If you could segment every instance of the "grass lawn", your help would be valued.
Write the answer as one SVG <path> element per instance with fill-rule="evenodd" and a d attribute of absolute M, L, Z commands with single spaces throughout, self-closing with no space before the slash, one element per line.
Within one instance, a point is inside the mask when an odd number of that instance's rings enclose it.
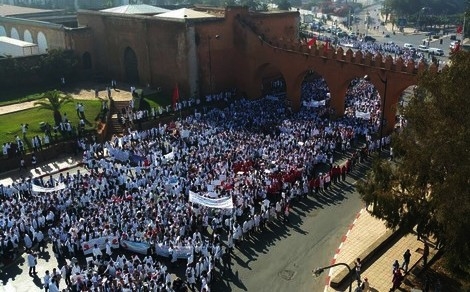
<path fill-rule="evenodd" d="M 161 94 L 149 94 L 151 95 L 146 95 L 141 102 L 140 107 L 140 109 L 145 109 L 149 110 L 152 108 L 165 107 L 171 103 L 171 98 L 161 96 Z"/>
<path fill-rule="evenodd" d="M 47 122 L 52 125 L 54 124 L 53 116 L 51 111 L 33 108 L 3 115 L 0 115 L 0 146 L 7 142 L 14 142 L 16 135 L 22 137 L 21 128 L 21 124 L 27 123 L 29 126 L 28 131 L 26 136 L 28 140 L 25 144 L 29 145 L 33 136 L 38 135 L 43 136 L 43 132 L 40 128 L 40 122 Z M 97 128 L 95 120 L 99 115 L 101 107 L 101 102 L 97 100 L 80 100 L 79 102 L 83 103 L 85 109 L 86 125 L 86 130 Z M 67 112 L 67 116 L 73 127 L 77 127 L 79 120 L 75 108 L 76 102 L 72 102 L 64 105 L 61 111 L 62 114 Z"/>

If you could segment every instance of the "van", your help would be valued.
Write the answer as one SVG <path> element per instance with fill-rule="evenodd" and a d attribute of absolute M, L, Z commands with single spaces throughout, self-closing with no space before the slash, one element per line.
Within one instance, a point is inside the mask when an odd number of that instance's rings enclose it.
<path fill-rule="evenodd" d="M 430 54 L 435 55 L 442 56 L 444 55 L 444 51 L 442 49 L 436 48 L 429 48 L 428 51 Z"/>
<path fill-rule="evenodd" d="M 404 44 L 404 45 L 405 50 L 406 49 L 411 49 L 415 47 L 411 44 L 407 43 Z"/>
<path fill-rule="evenodd" d="M 424 52 L 428 52 L 429 48 L 425 45 L 419 45 L 418 47 L 418 51 Z"/>

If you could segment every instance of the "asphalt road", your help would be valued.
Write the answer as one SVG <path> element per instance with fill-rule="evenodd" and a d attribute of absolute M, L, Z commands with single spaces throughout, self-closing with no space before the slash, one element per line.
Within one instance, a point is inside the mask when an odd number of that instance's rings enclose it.
<path fill-rule="evenodd" d="M 354 187 L 357 176 L 349 176 L 346 181 L 335 186 L 326 193 L 315 198 L 311 197 L 299 201 L 294 204 L 289 224 L 284 225 L 281 221 L 277 221 L 271 228 L 255 236 L 253 240 L 242 245 L 240 249 L 236 250 L 233 262 L 232 272 L 225 276 L 223 280 L 218 280 L 212 291 L 308 291 L 312 292 L 324 290 L 327 271 L 318 278 L 312 277 L 312 270 L 317 267 L 329 265 L 344 235 L 362 206 L 359 196 Z M 355 174 L 360 176 L 362 171 Z"/>

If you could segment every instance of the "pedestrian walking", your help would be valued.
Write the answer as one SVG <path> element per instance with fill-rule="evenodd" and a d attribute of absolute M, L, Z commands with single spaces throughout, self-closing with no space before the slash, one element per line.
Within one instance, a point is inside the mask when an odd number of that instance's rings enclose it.
<path fill-rule="evenodd" d="M 226 248 L 222 256 L 222 260 L 224 269 L 223 273 L 224 275 L 227 271 L 231 271 L 231 259 L 230 250 L 227 248 Z"/>
<path fill-rule="evenodd" d="M 35 254 L 30 250 L 29 249 L 27 256 L 27 264 L 29 268 L 29 274 L 30 276 L 34 276 L 37 274 L 36 271 L 37 260 Z"/>
<path fill-rule="evenodd" d="M 361 287 L 363 292 L 369 292 L 370 286 L 369 281 L 368 283 L 368 279 L 369 278 L 365 277 L 362 282 Z"/>
<path fill-rule="evenodd" d="M 361 281 L 361 269 L 362 263 L 360 258 L 357 258 L 354 264 L 355 264 L 356 279 L 358 282 L 359 284 Z"/>
<path fill-rule="evenodd" d="M 33 154 L 31 158 L 31 162 L 33 170 L 34 169 L 36 169 L 37 163 L 37 159 L 35 154 Z"/>
<path fill-rule="evenodd" d="M 283 219 L 284 223 L 288 223 L 290 222 L 289 219 L 289 215 L 290 211 L 289 208 L 289 204 L 287 203 L 284 210 L 284 217 Z"/>
<path fill-rule="evenodd" d="M 400 266 L 399 262 L 397 261 L 399 260 L 395 260 L 395 261 L 392 266 L 392 274 L 393 274 L 397 271 L 395 270 L 399 270 Z"/>
<path fill-rule="evenodd" d="M 46 269 L 45 274 L 43 278 L 43 285 L 45 292 L 48 292 L 49 290 L 49 286 L 51 282 L 51 278 L 49 270 L 47 270 Z"/>
<path fill-rule="evenodd" d="M 392 280 L 392 289 L 391 287 L 390 292 L 392 292 L 399 288 L 403 280 L 403 276 L 400 269 L 398 269 L 394 272 Z"/>
<path fill-rule="evenodd" d="M 407 249 L 403 255 L 403 259 L 402 268 L 406 274 L 408 272 L 409 262 L 410 264 L 411 253 L 409 249 Z"/>
<path fill-rule="evenodd" d="M 423 255 L 423 266 L 426 266 L 428 261 L 429 251 L 429 246 L 427 242 L 425 240 L 424 244 Z"/>

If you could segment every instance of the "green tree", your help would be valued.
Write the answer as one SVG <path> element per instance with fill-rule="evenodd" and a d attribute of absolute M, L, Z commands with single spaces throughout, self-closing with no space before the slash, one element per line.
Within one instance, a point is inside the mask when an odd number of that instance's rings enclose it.
<path fill-rule="evenodd" d="M 69 50 L 54 49 L 48 51 L 48 53 L 41 57 L 38 68 L 39 75 L 43 77 L 45 82 L 50 83 L 58 83 L 61 77 L 66 77 L 67 80 L 74 78 L 77 72 L 78 64 L 78 58 L 73 52 Z"/>
<path fill-rule="evenodd" d="M 278 2 L 278 9 L 283 10 L 290 10 L 292 6 L 291 4 L 292 3 L 287 0 L 282 0 Z"/>
<path fill-rule="evenodd" d="M 38 109 L 48 110 L 52 112 L 54 120 L 56 126 L 60 124 L 61 120 L 61 115 L 60 111 L 63 105 L 67 103 L 73 102 L 73 97 L 60 91 L 56 90 L 52 90 L 44 93 L 43 96 L 43 100 L 37 101 L 33 104 L 38 106 Z"/>
<path fill-rule="evenodd" d="M 372 172 L 357 186 L 362 198 L 368 205 L 373 205 L 373 215 L 386 221 L 389 227 L 400 228 L 406 232 L 412 232 L 414 226 L 422 235 L 433 235 L 444 247 L 444 254 L 451 268 L 464 270 L 469 267 L 470 259 L 470 192 L 470 92 L 470 52 L 459 52 L 451 56 L 451 66 L 439 73 L 427 71 L 420 75 L 417 90 L 406 107 L 400 109 L 407 121 L 407 126 L 393 138 L 394 152 L 398 158 L 396 163 L 382 160 L 374 163 Z"/>

